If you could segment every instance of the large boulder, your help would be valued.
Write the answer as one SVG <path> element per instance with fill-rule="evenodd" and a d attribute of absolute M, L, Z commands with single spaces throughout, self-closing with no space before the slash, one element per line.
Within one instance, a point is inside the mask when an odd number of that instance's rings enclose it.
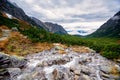
<path fill-rule="evenodd" d="M 0 80 L 9 80 L 10 78 L 10 76 L 11 72 L 15 74 L 21 73 L 20 72 L 20 67 L 21 69 L 24 65 L 25 67 L 26 61 L 24 58 L 22 58 L 15 56 L 10 56 L 1 52 L 0 53 Z M 10 68 L 14 68 L 15 69 L 10 69 Z"/>

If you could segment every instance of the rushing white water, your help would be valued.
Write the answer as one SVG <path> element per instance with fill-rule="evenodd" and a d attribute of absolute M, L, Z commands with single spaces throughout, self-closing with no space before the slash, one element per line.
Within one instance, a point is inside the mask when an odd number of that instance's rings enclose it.
<path fill-rule="evenodd" d="M 96 53 L 82 53 L 84 54 L 74 52 L 72 51 L 65 54 L 62 54 L 56 53 L 55 49 L 51 49 L 50 51 L 44 51 L 36 54 L 28 55 L 26 58 L 28 61 L 25 68 L 21 70 L 21 74 L 17 75 L 12 75 L 15 76 L 12 80 L 47 80 L 45 79 L 49 80 L 83 80 L 81 79 L 90 80 L 103 80 L 100 73 L 101 71 L 100 67 L 104 65 L 108 65 L 112 64 L 114 65 L 116 64 L 108 60 Z M 76 76 L 78 76 L 78 79 L 77 78 Z"/>

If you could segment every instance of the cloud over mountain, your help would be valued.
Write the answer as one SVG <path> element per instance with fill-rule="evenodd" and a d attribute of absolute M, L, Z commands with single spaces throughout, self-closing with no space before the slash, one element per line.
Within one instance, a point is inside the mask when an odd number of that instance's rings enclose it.
<path fill-rule="evenodd" d="M 94 31 L 101 25 L 117 12 L 120 10 L 120 0 L 11 0 L 12 2 L 16 2 L 28 15 L 39 18 L 39 19 L 44 21 L 58 23 L 64 26 L 67 31 L 71 30 L 74 31 L 70 34 L 77 34 L 79 33 L 74 33 L 79 29 L 87 30 L 89 34 L 90 33 Z M 80 28 L 83 27 L 85 28 Z"/>

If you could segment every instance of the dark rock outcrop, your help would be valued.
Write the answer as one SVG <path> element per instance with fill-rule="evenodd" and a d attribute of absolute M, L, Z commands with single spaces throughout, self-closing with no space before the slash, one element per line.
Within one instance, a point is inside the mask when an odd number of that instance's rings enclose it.
<path fill-rule="evenodd" d="M 21 68 L 25 66 L 26 64 L 26 60 L 24 58 L 20 58 L 15 56 L 10 56 L 0 52 L 0 80 L 10 80 L 10 75 L 8 69 L 9 68 Z"/>

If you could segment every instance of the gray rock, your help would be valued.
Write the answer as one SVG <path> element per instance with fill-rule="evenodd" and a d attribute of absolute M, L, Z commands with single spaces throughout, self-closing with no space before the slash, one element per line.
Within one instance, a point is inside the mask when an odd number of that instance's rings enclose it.
<path fill-rule="evenodd" d="M 55 49 L 58 50 L 64 50 L 64 48 L 60 46 L 55 46 Z"/>
<path fill-rule="evenodd" d="M 10 57 L 9 56 L 5 54 L 0 52 L 0 68 L 7 68 L 11 66 Z"/>
<path fill-rule="evenodd" d="M 18 31 L 18 28 L 16 27 L 12 27 L 12 31 Z"/>
<path fill-rule="evenodd" d="M 75 70 L 74 73 L 76 75 L 80 75 L 80 70 Z"/>
<path fill-rule="evenodd" d="M 12 79 L 17 78 L 17 76 L 21 74 L 21 69 L 19 68 L 7 68 L 8 72 L 9 72 L 10 76 Z"/>
<path fill-rule="evenodd" d="M 10 58 L 12 66 L 18 68 L 18 67 L 22 67 L 26 65 L 27 61 L 22 57 L 12 56 Z"/>
<path fill-rule="evenodd" d="M 74 78 L 74 80 L 79 80 L 79 77 L 81 76 L 75 75 Z"/>
<path fill-rule="evenodd" d="M 120 59 L 117 59 L 117 63 L 120 63 Z"/>
<path fill-rule="evenodd" d="M 100 70 L 105 73 L 109 74 L 112 70 L 112 66 L 110 65 L 102 65 L 101 67 L 100 65 Z"/>
<path fill-rule="evenodd" d="M 86 75 L 89 75 L 94 72 L 88 67 L 84 66 L 82 66 L 81 69 L 81 73 L 82 73 Z"/>
<path fill-rule="evenodd" d="M 27 74 L 27 73 L 23 75 L 21 75 L 16 79 L 19 80 L 34 80 L 32 74 Z M 15 80 L 15 79 L 14 78 L 14 80 Z"/>
<path fill-rule="evenodd" d="M 80 76 L 79 80 L 92 80 L 88 75 L 84 75 L 84 74 Z"/>
<path fill-rule="evenodd" d="M 10 75 L 12 75 L 11 78 L 13 78 L 13 76 L 17 75 L 17 74 L 20 74 L 21 71 L 20 70 L 19 68 L 17 68 L 17 67 L 22 67 L 26 65 L 26 61 L 24 60 L 24 58 L 19 58 L 14 56 L 9 56 L 9 55 L 0 52 L 0 76 L 1 76 L 1 79 L 3 77 L 3 80 L 7 80 L 10 79 Z M 7 78 L 9 78 L 7 79 Z M 15 67 L 16 67 L 16 68 Z"/>
<path fill-rule="evenodd" d="M 120 73 L 120 66 L 116 64 L 115 66 L 118 72 Z"/>
<path fill-rule="evenodd" d="M 101 77 L 109 79 L 110 78 L 110 74 L 106 74 L 102 72 L 100 72 Z"/>

